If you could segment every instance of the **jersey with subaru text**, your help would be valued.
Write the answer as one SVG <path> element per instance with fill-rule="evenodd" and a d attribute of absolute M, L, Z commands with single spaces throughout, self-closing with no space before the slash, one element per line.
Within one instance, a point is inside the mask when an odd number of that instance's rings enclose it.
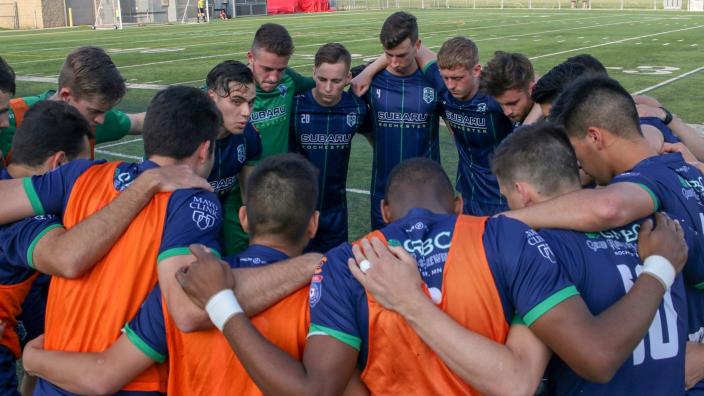
<path fill-rule="evenodd" d="M 162 302 L 162 296 L 159 284 L 153 289 L 136 315 L 125 327 L 123 331 L 134 345 L 146 355 L 159 363 L 163 362 L 168 355 L 168 351 Z M 232 268 L 248 268 L 272 264 L 289 258 L 285 253 L 266 246 L 253 244 L 244 251 L 237 255 L 224 258 Z"/>
<path fill-rule="evenodd" d="M 262 149 L 260 137 L 256 129 L 252 124 L 248 122 L 243 132 L 239 134 L 229 134 L 226 137 L 216 140 L 214 152 L 214 164 L 208 179 L 209 182 L 220 199 L 223 200 L 233 186 L 240 171 L 247 161 L 258 159 Z"/>
<path fill-rule="evenodd" d="M 506 201 L 500 193 L 497 178 L 491 171 L 490 162 L 495 148 L 514 128 L 512 122 L 504 114 L 499 104 L 491 97 L 479 92 L 469 100 L 458 100 L 447 90 L 436 62 L 432 62 L 425 67 L 424 72 L 439 93 L 444 118 L 454 138 L 459 156 L 456 187 L 464 198 L 464 214 L 481 215 L 491 215 L 508 210 Z"/>
<path fill-rule="evenodd" d="M 514 314 L 528 315 L 531 323 L 565 299 L 578 294 L 573 285 L 564 277 L 549 247 L 539 234 L 522 223 L 512 219 L 501 216 L 488 219 L 482 237 L 486 257 L 498 291 L 505 320 L 510 323 Z M 321 334 L 328 335 L 357 349 L 360 353 L 360 367 L 366 366 L 369 344 L 369 306 L 364 288 L 352 275 L 348 268 L 347 259 L 353 257 L 350 244 L 344 244 L 326 253 L 327 263 L 321 267 L 323 272 L 312 277 L 310 296 L 311 320 L 310 335 Z M 390 224 L 380 230 L 387 240 L 395 239 L 416 258 L 421 276 L 436 302 L 441 298 L 443 272 L 451 247 L 457 215 L 436 214 L 423 209 L 413 209 L 405 217 Z"/>
<path fill-rule="evenodd" d="M 292 121 L 291 151 L 300 153 L 313 163 L 319 171 L 318 183 L 319 189 L 317 208 L 320 212 L 320 219 L 318 231 L 314 239 L 310 242 L 309 250 L 324 252 L 348 240 L 346 185 L 352 138 L 366 121 L 367 115 L 366 106 L 363 101 L 351 93 L 343 92 L 340 102 L 330 107 L 320 105 L 313 96 L 314 91 L 310 90 L 294 98 Z"/>
<path fill-rule="evenodd" d="M 170 194 L 165 214 L 162 239 L 158 251 L 157 262 L 176 255 L 189 255 L 188 246 L 194 243 L 201 243 L 216 251 L 220 251 L 219 233 L 222 213 L 219 202 L 213 193 L 198 189 L 180 189 Z M 37 215 L 47 213 L 62 215 L 65 210 L 75 182 L 92 166 L 103 161 L 75 160 L 42 176 L 35 176 L 25 181 L 25 189 Z M 146 161 L 139 164 L 129 163 L 120 163 L 116 169 L 113 180 L 113 187 L 119 191 L 124 191 L 142 172 L 159 166 L 153 162 Z M 42 395 L 65 395 L 72 394 L 40 378 L 35 394 Z M 147 268 L 153 268 L 158 262 L 142 263 Z M 134 392 L 124 391 L 119 394 L 141 394 L 153 392 Z"/>
<path fill-rule="evenodd" d="M 678 276 L 672 286 L 665 294 L 647 334 L 607 384 L 597 384 L 583 379 L 566 365 L 561 359 L 554 357 L 551 363 L 548 376 L 556 395 L 600 395 L 633 394 L 672 395 L 683 394 L 685 345 L 687 336 L 687 301 L 682 276 Z M 595 315 L 600 314 L 624 296 L 630 289 L 642 271 L 642 263 L 637 250 L 637 240 L 641 222 L 635 222 L 622 227 L 596 233 L 582 233 L 564 230 L 544 229 L 539 232 L 552 248 L 559 262 L 570 279 L 576 286 L 590 311 Z"/>
<path fill-rule="evenodd" d="M 383 196 L 388 177 L 392 169 L 403 160 L 416 157 L 424 157 L 440 162 L 438 129 L 439 111 L 437 91 L 420 70 L 408 76 L 401 77 L 384 70 L 374 77 L 365 99 L 370 108 L 371 128 L 374 144 L 371 190 L 372 212 L 372 229 L 380 228 L 383 224 L 379 208 L 379 203 Z"/>

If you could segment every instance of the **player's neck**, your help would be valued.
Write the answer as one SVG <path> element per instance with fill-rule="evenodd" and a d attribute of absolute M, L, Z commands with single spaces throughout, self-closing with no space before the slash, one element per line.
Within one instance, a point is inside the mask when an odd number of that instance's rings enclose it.
<path fill-rule="evenodd" d="M 8 164 L 6 168 L 9 175 L 14 179 L 29 177 L 36 175 L 40 175 L 46 173 L 47 170 L 42 169 L 35 167 L 25 165 L 17 164 L 11 163 L 13 164 Z"/>
<path fill-rule="evenodd" d="M 305 246 L 295 246 L 279 237 L 270 235 L 263 236 L 253 236 L 250 240 L 250 245 L 256 244 L 268 247 L 279 251 L 284 253 L 289 257 L 294 257 L 298 256 L 302 253 Z"/>
<path fill-rule="evenodd" d="M 620 139 L 611 152 L 613 153 L 611 163 L 615 175 L 631 170 L 635 166 L 640 162 L 650 157 L 656 156 L 658 154 L 648 143 L 644 138 L 638 138 L 634 139 Z"/>
<path fill-rule="evenodd" d="M 413 75 L 418 69 L 418 67 L 416 63 L 412 63 L 408 70 L 403 73 L 400 73 L 392 69 L 389 65 L 386 69 L 388 72 L 395 76 L 401 77 L 405 77 Z"/>
<path fill-rule="evenodd" d="M 189 160 L 191 159 L 190 157 L 185 159 L 179 160 L 174 158 L 163 156 L 157 155 L 153 155 L 148 158 L 148 160 L 155 163 L 161 167 L 175 165 L 190 165 Z"/>
<path fill-rule="evenodd" d="M 317 104 L 323 107 L 333 107 L 338 104 L 341 100 L 342 99 L 342 95 L 339 96 L 334 102 L 329 104 L 322 101 L 319 96 L 320 95 L 316 88 L 312 88 L 312 95 Z"/>

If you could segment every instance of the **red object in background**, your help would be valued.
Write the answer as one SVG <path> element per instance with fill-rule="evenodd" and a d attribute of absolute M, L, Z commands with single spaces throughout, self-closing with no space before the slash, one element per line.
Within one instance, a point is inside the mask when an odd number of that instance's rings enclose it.
<path fill-rule="evenodd" d="M 280 14 L 306 12 L 327 12 L 332 11 L 327 0 L 267 0 L 267 14 Z"/>

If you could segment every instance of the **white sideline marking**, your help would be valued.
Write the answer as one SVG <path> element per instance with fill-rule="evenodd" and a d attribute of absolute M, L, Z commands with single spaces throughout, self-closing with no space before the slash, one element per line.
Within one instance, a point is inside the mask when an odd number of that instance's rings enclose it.
<path fill-rule="evenodd" d="M 141 138 L 137 138 L 131 140 L 108 144 L 96 146 L 96 148 L 100 149 L 104 149 L 109 147 L 113 147 L 127 144 L 135 142 L 138 142 L 144 140 Z"/>
<path fill-rule="evenodd" d="M 57 83 L 57 78 L 55 77 L 26 76 L 16 76 L 16 80 L 21 81 L 33 82 L 52 83 Z M 127 82 L 126 84 L 128 88 L 144 89 L 149 90 L 160 90 L 164 89 L 168 87 L 168 85 L 153 84 L 149 84 L 131 83 Z"/>
<path fill-rule="evenodd" d="M 145 158 L 142 157 L 125 154 L 113 152 L 105 150 L 97 149 L 97 147 L 94 151 L 101 154 L 113 156 L 121 158 L 136 160 L 141 161 Z"/>
<path fill-rule="evenodd" d="M 682 74 L 662 82 L 635 92 L 632 94 L 637 95 L 642 94 L 656 89 L 669 84 L 701 71 L 704 70 L 704 66 L 698 68 Z"/>

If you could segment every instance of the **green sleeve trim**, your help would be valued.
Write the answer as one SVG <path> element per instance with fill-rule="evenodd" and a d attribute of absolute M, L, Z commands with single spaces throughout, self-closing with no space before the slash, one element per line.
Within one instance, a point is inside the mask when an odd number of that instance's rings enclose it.
<path fill-rule="evenodd" d="M 526 324 L 522 317 L 516 313 L 513 317 L 511 323 L 513 325 L 523 325 L 525 326 Z"/>
<path fill-rule="evenodd" d="M 565 288 L 555 293 L 535 306 L 522 317 L 527 326 L 530 326 L 544 314 L 568 298 L 578 295 L 580 294 L 574 285 Z"/>
<path fill-rule="evenodd" d="M 131 328 L 128 323 L 123 327 L 122 331 L 127 337 L 131 343 L 135 346 L 148 357 L 158 363 L 162 363 L 166 360 L 166 356 L 160 353 L 155 350 L 150 346 L 135 332 Z"/>
<path fill-rule="evenodd" d="M 167 250 L 158 255 L 157 259 L 157 263 L 172 257 L 186 255 L 192 255 L 188 247 L 176 247 Z M 220 253 L 212 249 L 209 250 L 214 254 L 220 259 L 221 257 Z"/>
<path fill-rule="evenodd" d="M 57 228 L 63 228 L 63 224 L 52 224 L 41 231 L 33 240 L 29 246 L 27 253 L 27 262 L 29 267 L 36 270 L 33 258 L 34 251 L 38 242 L 50 231 Z"/>
<path fill-rule="evenodd" d="M 23 185 L 26 195 L 30 202 L 34 212 L 34 216 L 44 215 L 45 213 L 43 206 L 39 197 L 32 182 L 31 177 L 24 177 L 23 180 Z"/>
<path fill-rule="evenodd" d="M 361 339 L 343 332 L 323 326 L 312 324 L 311 325 L 308 333 L 308 337 L 315 335 L 326 335 L 334 338 L 350 346 L 359 351 L 361 347 Z"/>
<path fill-rule="evenodd" d="M 423 74 L 427 74 L 428 69 L 434 64 L 438 62 L 436 60 L 432 60 L 425 65 L 422 70 Z"/>
<path fill-rule="evenodd" d="M 704 282 L 694 285 L 694 288 L 698 290 L 704 290 Z"/>
<path fill-rule="evenodd" d="M 657 197 L 651 189 L 647 186 L 641 183 L 634 183 L 637 185 L 643 188 L 650 196 L 654 204 L 654 212 L 657 212 L 659 209 L 659 201 Z"/>

